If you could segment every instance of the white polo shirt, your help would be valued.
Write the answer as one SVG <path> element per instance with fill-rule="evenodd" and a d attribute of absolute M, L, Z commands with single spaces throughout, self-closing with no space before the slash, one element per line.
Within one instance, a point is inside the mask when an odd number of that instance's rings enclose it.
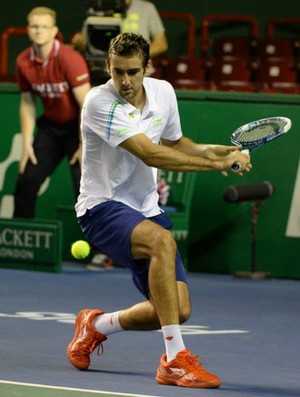
<path fill-rule="evenodd" d="M 82 172 L 80 193 L 75 208 L 78 216 L 82 216 L 89 209 L 108 200 L 113 200 L 121 202 L 140 212 L 147 217 L 155 216 L 160 213 L 157 190 L 157 169 L 148 166 L 138 158 L 119 146 L 125 140 L 137 134 L 143 133 L 155 143 L 159 144 L 161 138 L 172 140 L 178 140 L 182 135 L 176 95 L 171 85 L 166 81 L 145 77 L 143 83 L 146 94 L 146 102 L 142 112 L 133 106 L 120 96 L 110 80 L 105 84 L 92 88 L 86 96 L 82 112 L 83 155 L 82 164 Z"/>

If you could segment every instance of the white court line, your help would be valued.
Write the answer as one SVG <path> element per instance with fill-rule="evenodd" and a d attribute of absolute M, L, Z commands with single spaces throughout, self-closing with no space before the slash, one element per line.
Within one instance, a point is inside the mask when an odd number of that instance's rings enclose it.
<path fill-rule="evenodd" d="M 56 390 L 68 391 L 79 392 L 83 392 L 95 394 L 98 393 L 109 395 L 121 396 L 132 397 L 162 397 L 160 396 L 147 395 L 137 394 L 126 393 L 112 392 L 104 391 L 100 390 L 96 390 L 82 389 L 66 387 L 53 386 L 47 385 L 19 382 L 0 380 L 0 384 L 14 385 L 19 386 L 32 387 L 49 389 Z"/>

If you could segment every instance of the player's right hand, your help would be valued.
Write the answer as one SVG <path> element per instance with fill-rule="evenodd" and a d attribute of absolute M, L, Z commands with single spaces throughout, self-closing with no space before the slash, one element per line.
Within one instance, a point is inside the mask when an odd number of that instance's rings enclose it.
<path fill-rule="evenodd" d="M 221 173 L 225 176 L 228 176 L 227 171 L 232 171 L 236 173 L 237 175 L 242 176 L 244 171 L 249 172 L 252 168 L 251 160 L 249 154 L 244 153 L 240 150 L 236 150 L 232 152 L 224 159 L 224 166 L 225 170 Z M 239 163 L 241 167 L 238 171 L 233 171 L 233 168 L 232 168 L 235 163 Z"/>

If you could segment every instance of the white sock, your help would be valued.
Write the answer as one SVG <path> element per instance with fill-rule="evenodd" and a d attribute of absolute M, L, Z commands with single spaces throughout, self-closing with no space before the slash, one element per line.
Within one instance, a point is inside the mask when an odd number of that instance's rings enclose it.
<path fill-rule="evenodd" d="M 112 313 L 106 313 L 96 316 L 93 324 L 96 330 L 97 331 L 107 336 L 107 335 L 118 332 L 122 331 L 123 329 L 120 324 L 119 319 L 120 310 Z"/>
<path fill-rule="evenodd" d="M 185 349 L 185 347 L 182 336 L 180 328 L 180 326 L 175 324 L 176 325 L 172 325 L 164 326 L 161 328 L 163 333 L 165 345 L 166 350 L 167 362 L 171 361 L 176 357 L 177 353 Z"/>

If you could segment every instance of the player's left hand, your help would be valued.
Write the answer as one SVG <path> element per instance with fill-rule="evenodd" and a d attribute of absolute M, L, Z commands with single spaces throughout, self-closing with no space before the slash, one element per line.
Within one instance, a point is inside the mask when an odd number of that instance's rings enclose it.
<path fill-rule="evenodd" d="M 205 148 L 203 154 L 206 158 L 208 158 L 212 160 L 216 160 L 222 158 L 222 159 L 227 156 L 231 153 L 237 150 L 243 149 L 239 146 L 229 146 L 213 144 L 207 144 Z"/>

